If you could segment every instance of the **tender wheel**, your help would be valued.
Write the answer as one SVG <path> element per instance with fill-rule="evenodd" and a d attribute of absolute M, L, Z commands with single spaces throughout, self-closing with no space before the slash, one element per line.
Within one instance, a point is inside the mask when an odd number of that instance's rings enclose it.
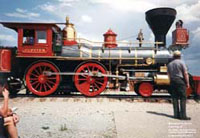
<path fill-rule="evenodd" d="M 28 70 L 25 77 L 26 81 L 26 84 L 29 90 L 36 95 L 41 96 L 46 96 L 52 94 L 54 92 L 55 92 L 59 85 L 60 79 L 60 75 L 54 75 L 48 76 L 43 73 L 43 72 L 47 71 L 48 72 L 58 73 L 59 71 L 53 64 L 46 62 L 39 62 L 37 63 L 32 65 Z"/>
<path fill-rule="evenodd" d="M 108 78 L 106 77 L 100 77 L 87 75 L 87 73 L 98 73 L 106 74 L 106 70 L 100 65 L 96 63 L 86 63 L 82 65 L 76 70 L 76 72 L 77 74 L 82 73 L 86 73 L 86 75 L 75 75 L 74 80 L 75 85 L 78 91 L 79 91 L 83 94 L 87 96 L 94 96 L 98 95 L 103 91 L 105 90 L 107 84 Z"/>
<path fill-rule="evenodd" d="M 152 95 L 153 91 L 153 85 L 151 83 L 147 82 L 144 82 L 140 84 L 138 88 L 138 92 L 141 96 L 146 97 L 150 97 Z"/>

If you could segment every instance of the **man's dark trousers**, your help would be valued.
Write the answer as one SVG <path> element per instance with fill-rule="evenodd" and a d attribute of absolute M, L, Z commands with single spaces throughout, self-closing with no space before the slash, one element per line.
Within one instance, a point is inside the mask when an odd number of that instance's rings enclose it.
<path fill-rule="evenodd" d="M 184 81 L 182 80 L 184 79 L 178 78 L 173 78 L 175 79 L 171 79 L 170 85 L 170 89 L 172 98 L 174 113 L 174 117 L 177 118 L 184 118 L 188 117 L 186 115 L 186 97 L 187 99 L 186 94 L 186 85 Z"/>

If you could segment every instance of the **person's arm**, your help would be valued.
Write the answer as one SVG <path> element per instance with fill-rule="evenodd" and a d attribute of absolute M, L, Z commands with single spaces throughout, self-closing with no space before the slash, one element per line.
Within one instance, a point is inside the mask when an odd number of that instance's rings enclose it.
<path fill-rule="evenodd" d="M 183 64 L 183 73 L 185 80 L 187 89 L 188 88 L 190 87 L 189 80 L 189 76 L 187 70 L 187 68 L 185 64 Z"/>
<path fill-rule="evenodd" d="M 189 76 L 187 71 L 184 71 L 184 76 L 186 83 L 186 87 L 189 88 L 190 87 L 189 80 Z"/>
<path fill-rule="evenodd" d="M 167 73 L 169 80 L 171 80 L 169 70 L 169 66 L 167 64 Z"/>
<path fill-rule="evenodd" d="M 8 107 L 9 93 L 7 89 L 4 89 L 2 93 L 4 98 L 4 100 L 3 105 L 0 110 L 0 115 L 4 117 L 6 117 L 8 113 L 9 109 Z"/>

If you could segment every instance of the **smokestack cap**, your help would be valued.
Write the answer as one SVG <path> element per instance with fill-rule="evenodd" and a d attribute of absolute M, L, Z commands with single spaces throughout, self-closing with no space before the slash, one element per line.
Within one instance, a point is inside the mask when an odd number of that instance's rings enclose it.
<path fill-rule="evenodd" d="M 155 36 L 156 35 L 160 34 L 162 35 L 166 35 L 174 20 L 175 20 L 176 14 L 176 10 L 172 8 L 168 8 L 164 7 L 166 8 L 158 8 L 150 10 L 146 12 L 146 20 L 152 30 Z"/>

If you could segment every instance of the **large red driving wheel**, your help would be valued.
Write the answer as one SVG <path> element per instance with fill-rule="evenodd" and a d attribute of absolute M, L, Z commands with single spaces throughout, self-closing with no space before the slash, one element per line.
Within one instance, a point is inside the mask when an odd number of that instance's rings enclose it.
<path fill-rule="evenodd" d="M 100 77 L 87 75 L 87 73 L 99 73 L 106 74 L 106 70 L 100 65 L 96 63 L 86 63 L 82 65 L 76 70 L 76 72 L 77 74 L 80 73 L 85 73 L 85 74 L 75 75 L 74 80 L 75 85 L 78 91 L 79 91 L 83 94 L 87 96 L 94 96 L 98 95 L 103 91 L 105 90 L 107 84 L 108 78 L 106 77 Z"/>
<path fill-rule="evenodd" d="M 32 65 L 28 70 L 25 77 L 26 81 L 26 84 L 29 90 L 36 95 L 41 96 L 46 96 L 52 94 L 54 92 L 55 92 L 59 85 L 60 79 L 60 75 L 56 74 L 57 75 L 50 75 L 48 76 L 43 73 L 46 72 L 50 72 L 57 73 L 59 72 L 57 68 L 52 64 L 47 62 L 39 62 L 37 63 Z"/>
<path fill-rule="evenodd" d="M 153 85 L 151 83 L 147 82 L 144 82 L 140 84 L 139 87 L 138 91 L 141 96 L 146 97 L 150 97 L 152 95 L 153 91 Z"/>

